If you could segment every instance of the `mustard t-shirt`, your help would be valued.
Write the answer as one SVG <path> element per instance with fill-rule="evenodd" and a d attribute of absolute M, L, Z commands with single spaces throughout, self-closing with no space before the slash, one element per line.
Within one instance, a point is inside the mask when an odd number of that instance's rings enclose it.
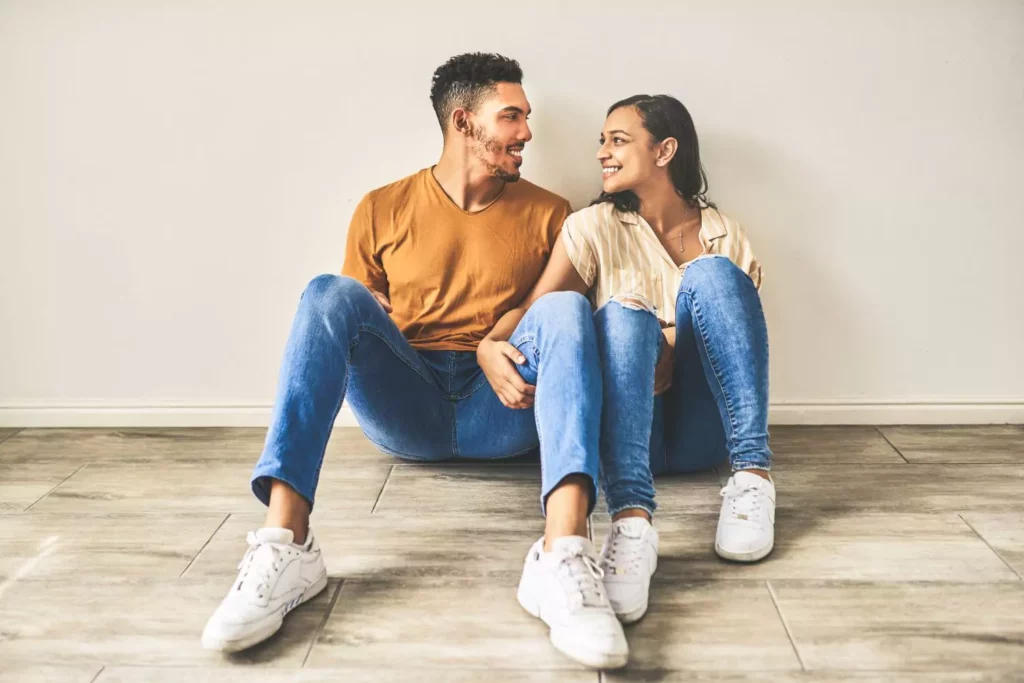
<path fill-rule="evenodd" d="M 522 302 L 540 276 L 571 207 L 566 200 L 523 179 L 506 184 L 498 198 L 484 210 L 470 214 L 451 202 L 429 168 L 367 194 L 357 206 L 349 228 L 343 273 L 388 296 L 393 307 L 392 318 L 414 348 L 436 350 L 474 350 L 502 315 Z"/>

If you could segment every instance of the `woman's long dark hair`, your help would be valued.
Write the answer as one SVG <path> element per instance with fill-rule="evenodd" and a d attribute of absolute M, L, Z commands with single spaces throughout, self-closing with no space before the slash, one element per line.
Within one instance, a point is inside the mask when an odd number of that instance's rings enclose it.
<path fill-rule="evenodd" d="M 678 140 L 678 148 L 669 165 L 670 175 L 677 194 L 693 206 L 717 208 L 707 197 L 708 183 L 706 173 L 700 160 L 698 139 L 693 121 L 688 111 L 680 101 L 668 95 L 636 95 L 615 103 L 608 109 L 607 116 L 619 108 L 631 106 L 636 109 L 644 126 L 657 144 L 670 137 Z M 632 190 L 614 193 L 603 193 L 591 203 L 612 202 L 619 211 L 634 212 L 640 209 L 640 200 Z"/>

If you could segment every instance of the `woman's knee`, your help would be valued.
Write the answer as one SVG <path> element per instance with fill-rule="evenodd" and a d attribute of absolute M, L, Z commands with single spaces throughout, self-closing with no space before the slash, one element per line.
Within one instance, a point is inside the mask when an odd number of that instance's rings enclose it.
<path fill-rule="evenodd" d="M 706 255 L 699 257 L 687 265 L 680 286 L 680 291 L 691 291 L 706 289 L 734 289 L 738 287 L 748 287 L 757 292 L 749 275 L 742 270 L 725 255 Z"/>
<path fill-rule="evenodd" d="M 661 332 L 661 327 L 652 304 L 643 297 L 635 295 L 617 295 L 598 310 L 594 317 L 595 328 L 599 338 L 635 341 L 652 337 Z"/>

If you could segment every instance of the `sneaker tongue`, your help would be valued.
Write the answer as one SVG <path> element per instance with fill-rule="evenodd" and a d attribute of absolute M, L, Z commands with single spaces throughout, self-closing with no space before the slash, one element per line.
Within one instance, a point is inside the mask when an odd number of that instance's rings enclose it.
<path fill-rule="evenodd" d="M 280 544 L 292 544 L 294 537 L 293 533 L 290 529 L 276 528 L 261 528 L 255 532 L 256 538 L 262 542 Z"/>
<path fill-rule="evenodd" d="M 578 536 L 571 536 L 554 539 L 551 543 L 551 548 L 553 553 L 560 555 L 570 555 L 575 553 L 582 549 L 584 554 L 593 554 L 593 548 L 592 544 L 588 539 Z"/>
<path fill-rule="evenodd" d="M 732 475 L 734 480 L 737 485 L 745 487 L 754 487 L 763 482 L 768 481 L 758 475 L 749 472 L 739 471 Z"/>
<path fill-rule="evenodd" d="M 616 531 L 620 534 L 629 538 L 634 538 L 638 539 L 642 537 L 644 533 L 652 525 L 645 518 L 639 517 L 631 517 L 618 520 L 613 525 Z"/>

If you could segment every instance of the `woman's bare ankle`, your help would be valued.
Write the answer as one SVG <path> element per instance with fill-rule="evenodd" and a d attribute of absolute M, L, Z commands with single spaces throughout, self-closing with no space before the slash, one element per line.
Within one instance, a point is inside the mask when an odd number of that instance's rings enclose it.
<path fill-rule="evenodd" d="M 282 528 L 293 531 L 293 542 L 300 545 L 305 543 L 309 526 L 310 506 L 304 497 L 287 484 L 275 479 L 271 484 L 270 500 L 263 527 Z"/>
<path fill-rule="evenodd" d="M 641 508 L 628 508 L 615 513 L 612 517 L 613 522 L 621 519 L 637 517 L 644 518 L 649 522 L 653 521 L 651 515 L 645 510 Z"/>

